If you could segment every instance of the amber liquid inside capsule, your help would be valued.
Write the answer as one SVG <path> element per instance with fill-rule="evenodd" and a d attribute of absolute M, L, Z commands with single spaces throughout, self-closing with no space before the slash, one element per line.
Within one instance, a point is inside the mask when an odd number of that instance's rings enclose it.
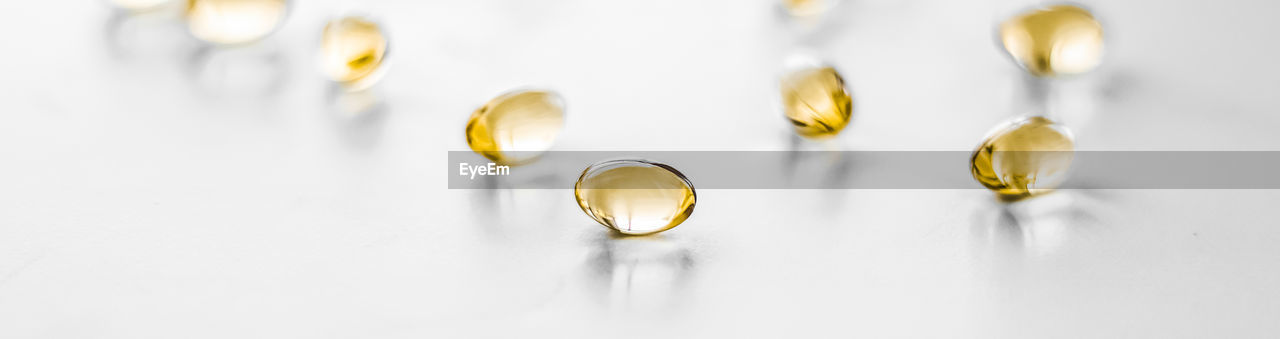
<path fill-rule="evenodd" d="M 971 173 L 978 182 L 997 193 L 998 197 L 1003 200 L 1017 200 L 1051 191 L 1065 180 L 1074 154 L 1074 143 L 1070 132 L 1063 126 L 1043 117 L 1031 117 L 1013 121 L 997 129 L 981 143 L 971 156 Z"/>
<path fill-rule="evenodd" d="M 1002 23 L 999 31 L 1000 39 L 1008 53 L 1024 68 L 1031 73 L 1038 76 L 1068 75 L 1086 72 L 1094 68 L 1100 63 L 1103 49 L 1103 33 L 1100 23 L 1085 9 L 1068 5 L 1059 5 L 1015 16 Z"/>
<path fill-rule="evenodd" d="M 589 216 L 601 224 L 620 233 L 630 235 L 641 235 L 657 233 L 673 228 L 691 216 L 696 200 L 696 195 L 693 186 L 684 175 L 668 165 L 642 160 L 610 160 L 591 165 L 583 172 L 575 186 L 575 196 L 580 207 Z"/>
<path fill-rule="evenodd" d="M 354 17 L 345 17 L 330 22 L 324 27 L 321 44 L 323 72 L 331 79 L 343 84 L 350 89 L 361 89 L 369 86 L 377 80 L 376 72 L 382 65 L 388 49 L 388 41 L 377 23 L 364 18 Z"/>
<path fill-rule="evenodd" d="M 806 138 L 828 138 L 837 135 L 849 122 L 852 109 L 852 100 L 839 73 L 831 67 L 815 67 L 796 70 L 784 76 L 781 82 L 781 97 L 785 115 L 793 125 L 796 133 Z"/>
<path fill-rule="evenodd" d="M 188 25 L 188 29 L 195 37 L 208 42 L 220 44 L 237 44 L 251 42 L 262 38 L 273 32 L 283 21 L 287 13 L 288 5 L 287 0 L 188 0 L 184 14 Z"/>
<path fill-rule="evenodd" d="M 563 101 L 559 95 L 549 91 L 527 90 L 505 93 L 491 100 L 472 114 L 466 127 L 467 142 L 471 149 L 477 153 L 500 164 L 511 165 L 523 164 L 534 160 L 552 146 L 563 125 L 565 110 Z"/>

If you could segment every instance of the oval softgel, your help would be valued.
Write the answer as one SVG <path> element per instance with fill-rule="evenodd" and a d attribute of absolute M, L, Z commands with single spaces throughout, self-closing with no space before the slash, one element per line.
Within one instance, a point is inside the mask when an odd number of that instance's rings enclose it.
<path fill-rule="evenodd" d="M 784 113 L 798 135 L 813 139 L 822 139 L 834 137 L 842 131 L 849 122 L 852 114 L 852 98 L 841 75 L 834 68 L 827 66 L 814 66 L 794 69 L 783 76 L 780 82 L 780 92 Z"/>
<path fill-rule="evenodd" d="M 1040 76 L 1073 75 L 1090 71 L 1101 63 L 1104 43 L 1102 26 L 1087 9 L 1071 5 L 1056 5 L 1023 13 L 1003 22 L 999 29 L 999 39 L 1010 56 L 1023 68 L 1033 75 Z"/>
<path fill-rule="evenodd" d="M 466 126 L 466 136 L 469 147 L 475 152 L 498 163 L 506 165 L 520 165 L 533 161 L 552 146 L 562 128 L 565 115 L 564 100 L 555 92 L 544 90 L 519 90 L 502 94 L 494 98 L 473 113 Z"/>
<path fill-rule="evenodd" d="M 368 18 L 357 16 L 346 16 L 328 22 L 322 31 L 321 46 L 321 63 L 324 74 L 330 79 L 349 89 L 356 90 L 367 88 L 378 80 L 379 72 L 387 55 L 389 43 L 380 24 Z"/>
<path fill-rule="evenodd" d="M 1066 179 L 1074 154 L 1074 140 L 1067 128 L 1045 117 L 1035 116 L 1013 120 L 1000 126 L 984 139 L 971 156 L 971 174 L 979 183 L 995 192 L 999 199 L 1009 201 L 1018 200 L 1052 191 Z"/>
<path fill-rule="evenodd" d="M 670 166 L 652 161 L 633 159 L 622 159 L 605 161 L 594 164 L 584 170 L 575 185 L 575 197 L 583 212 L 604 226 L 625 235 L 645 235 L 666 231 L 679 225 L 692 214 L 696 201 L 696 192 L 691 182 L 681 173 Z"/>

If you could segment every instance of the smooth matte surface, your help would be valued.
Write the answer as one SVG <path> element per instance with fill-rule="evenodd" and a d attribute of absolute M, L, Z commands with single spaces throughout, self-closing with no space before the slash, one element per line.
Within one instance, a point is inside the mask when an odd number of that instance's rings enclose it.
<path fill-rule="evenodd" d="M 1108 54 L 1094 73 L 1048 84 L 1027 79 L 999 48 L 994 36 L 999 20 L 1032 5 L 1022 1 L 845 1 L 826 23 L 810 28 L 788 21 L 771 1 L 363 1 L 358 4 L 384 21 L 391 39 L 390 69 L 371 97 L 336 95 L 319 71 L 317 51 L 322 24 L 356 1 L 298 1 L 282 31 L 254 45 L 231 49 L 202 49 L 171 15 L 115 16 L 103 3 L 85 2 L 0 1 L 4 32 L 0 117 L 0 338 L 150 338 L 697 337 L 1150 337 L 1154 338 L 1273 337 L 1280 331 L 1280 228 L 1275 227 L 1280 190 L 1069 190 L 1011 206 L 999 204 L 984 190 L 856 190 L 700 190 L 692 218 L 659 238 L 615 239 L 576 207 L 571 190 L 447 190 L 447 151 L 466 151 L 463 127 L 470 113 L 490 97 L 515 87 L 538 86 L 560 90 L 567 103 L 566 127 L 556 150 L 781 150 L 795 148 L 866 150 L 969 150 L 995 125 L 1017 115 L 1047 110 L 1074 130 L 1080 150 L 1280 150 L 1275 36 L 1274 1 L 1185 2 L 1115 1 L 1087 3 L 1106 28 Z M 795 143 L 777 104 L 777 81 L 786 57 L 808 50 L 840 68 L 856 101 L 852 123 L 830 144 Z M 570 185 L 577 173 L 547 175 Z"/>

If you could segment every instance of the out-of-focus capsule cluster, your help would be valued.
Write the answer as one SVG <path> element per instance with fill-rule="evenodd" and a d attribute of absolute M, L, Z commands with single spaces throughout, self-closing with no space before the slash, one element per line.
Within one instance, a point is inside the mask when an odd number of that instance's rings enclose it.
<path fill-rule="evenodd" d="M 161 8 L 173 8 L 181 11 L 179 16 L 191 37 L 222 50 L 233 50 L 243 46 L 252 45 L 266 38 L 284 26 L 293 4 L 290 0 L 107 0 L 110 5 L 130 13 L 152 11 Z M 386 70 L 390 43 L 384 26 L 366 16 L 344 16 L 330 21 L 318 31 L 320 72 L 326 77 L 349 91 L 362 91 L 376 84 Z"/>

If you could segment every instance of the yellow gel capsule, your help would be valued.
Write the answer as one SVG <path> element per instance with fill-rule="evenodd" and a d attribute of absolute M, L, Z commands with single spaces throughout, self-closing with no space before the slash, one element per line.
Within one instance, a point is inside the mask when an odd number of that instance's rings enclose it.
<path fill-rule="evenodd" d="M 146 11 L 158 8 L 173 1 L 171 0 L 108 0 L 115 7 L 131 11 Z"/>
<path fill-rule="evenodd" d="M 803 137 L 821 139 L 835 136 L 849 123 L 852 109 L 852 99 L 845 86 L 842 78 L 836 70 L 830 67 L 810 67 L 795 70 L 784 76 L 781 82 L 781 97 L 785 115 L 793 125 L 796 133 Z"/>
<path fill-rule="evenodd" d="M 1004 47 L 1014 60 L 1033 75 L 1040 76 L 1069 75 L 1086 72 L 1095 68 L 1101 61 L 1104 42 L 1102 27 L 1088 10 L 1069 5 L 1058 5 L 1033 11 L 1016 16 L 1007 20 L 1000 25 L 999 34 Z"/>
<path fill-rule="evenodd" d="M 350 89 L 362 89 L 368 87 L 377 81 L 378 76 L 377 72 L 382 65 L 388 49 L 388 41 L 379 24 L 368 19 L 357 17 L 345 17 L 329 22 L 323 29 L 321 45 L 322 58 L 321 62 L 324 73 L 332 80 L 341 83 Z"/>
<path fill-rule="evenodd" d="M 216 44 L 240 44 L 258 40 L 272 33 L 280 26 L 287 14 L 288 4 L 287 0 L 188 0 L 184 14 L 190 33 L 199 39 Z"/>
<path fill-rule="evenodd" d="M 676 227 L 691 215 L 696 201 L 696 194 L 693 186 L 683 174 L 668 165 L 642 160 L 610 160 L 594 164 L 585 169 L 575 185 L 575 197 L 582 210 L 599 223 L 622 234 L 641 235 L 657 233 Z"/>
<path fill-rule="evenodd" d="M 986 138 L 971 155 L 971 174 L 979 183 L 996 192 L 1000 199 L 1008 201 L 1017 200 L 1051 191 L 1065 180 L 1074 155 L 1073 137 L 1065 127 L 1043 117 L 1030 117 L 1013 121 L 997 129 Z"/>
<path fill-rule="evenodd" d="M 472 114 L 466 127 L 467 143 L 473 151 L 500 164 L 511 165 L 520 165 L 534 160 L 551 147 L 562 128 L 565 114 L 565 106 L 560 96 L 554 92 L 538 90 L 522 90 L 503 94 L 491 100 Z"/>

